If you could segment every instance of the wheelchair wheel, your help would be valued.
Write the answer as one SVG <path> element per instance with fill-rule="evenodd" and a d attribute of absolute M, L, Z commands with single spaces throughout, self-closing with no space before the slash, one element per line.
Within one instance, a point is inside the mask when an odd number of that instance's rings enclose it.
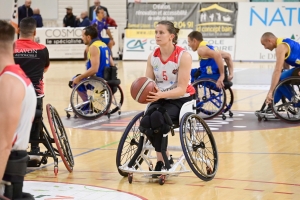
<path fill-rule="evenodd" d="M 276 103 L 272 102 L 272 109 L 275 116 L 284 121 L 290 123 L 300 123 L 300 78 L 298 77 L 290 77 L 279 82 L 279 84 L 275 87 L 273 98 L 274 98 L 275 94 L 283 90 L 288 94 L 291 96 L 287 97 L 283 96 L 280 101 Z"/>
<path fill-rule="evenodd" d="M 179 129 L 180 133 L 180 138 L 182 149 L 188 164 L 192 170 L 198 177 L 204 181 L 209 181 L 213 179 L 216 174 L 218 166 L 218 154 L 216 144 L 212 133 L 207 124 L 197 114 L 191 113 L 186 113 L 182 118 Z"/>
<path fill-rule="evenodd" d="M 124 99 L 124 95 L 121 87 L 119 86 L 118 85 L 116 93 L 113 96 L 112 100 L 112 104 L 111 106 L 113 107 L 110 112 L 110 114 L 112 114 L 118 111 L 120 111 L 121 107 L 123 104 Z"/>
<path fill-rule="evenodd" d="M 140 136 L 140 132 L 138 128 L 141 120 L 144 114 L 144 112 L 140 112 L 142 113 L 137 114 L 131 121 L 126 128 L 122 136 L 118 146 L 116 158 L 116 165 L 118 169 L 119 174 L 122 176 L 127 177 L 128 173 L 120 170 L 119 167 L 130 161 L 133 156 L 137 150 Z M 137 160 L 141 165 L 144 160 L 140 155 L 137 159 Z M 148 154 L 148 150 L 146 150 L 143 152 L 146 156 Z M 137 167 L 139 167 L 134 165 L 133 168 L 134 166 L 137 170 Z"/>
<path fill-rule="evenodd" d="M 229 111 L 230 111 L 230 110 L 232 106 L 234 101 L 234 97 L 233 92 L 231 88 L 229 88 L 225 90 L 226 94 L 226 104 L 224 108 L 224 111 L 223 112 L 225 113 Z"/>
<path fill-rule="evenodd" d="M 196 111 L 199 116 L 204 119 L 211 119 L 217 116 L 223 111 L 224 107 L 226 104 L 226 93 L 224 88 L 220 89 L 216 87 L 216 81 L 212 79 L 199 79 L 193 83 L 193 85 L 196 90 Z"/>
<path fill-rule="evenodd" d="M 73 172 L 74 160 L 73 155 L 65 129 L 59 115 L 58 114 L 55 108 L 49 104 L 47 104 L 46 107 L 48 119 L 52 133 L 54 141 L 55 141 L 59 155 L 60 155 L 63 162 L 69 172 Z"/>
<path fill-rule="evenodd" d="M 110 88 L 102 78 L 96 77 L 91 77 L 82 81 L 77 85 L 73 89 L 70 100 L 71 106 L 75 115 L 76 115 L 84 119 L 96 119 L 100 117 L 108 112 L 110 108 L 112 100 L 112 93 Z"/>

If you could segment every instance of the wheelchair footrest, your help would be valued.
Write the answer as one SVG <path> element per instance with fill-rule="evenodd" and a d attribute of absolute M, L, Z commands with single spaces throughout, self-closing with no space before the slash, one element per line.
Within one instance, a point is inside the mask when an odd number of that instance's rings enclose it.
<path fill-rule="evenodd" d="M 121 166 L 120 165 L 119 169 L 124 172 L 136 174 L 140 174 L 149 175 L 155 174 L 168 175 L 174 175 L 178 174 L 177 175 L 182 173 L 186 173 L 190 172 L 190 170 L 176 171 L 172 170 L 173 168 L 173 167 L 168 171 L 147 171 L 137 170 L 133 168 L 128 168 L 126 165 L 125 167 Z"/>

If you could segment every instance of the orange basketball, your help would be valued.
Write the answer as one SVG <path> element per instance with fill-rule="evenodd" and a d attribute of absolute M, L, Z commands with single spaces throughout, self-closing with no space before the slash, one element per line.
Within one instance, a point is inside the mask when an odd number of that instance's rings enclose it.
<path fill-rule="evenodd" d="M 147 104 L 148 102 L 146 101 L 148 93 L 151 92 L 156 92 L 155 86 L 156 88 L 156 83 L 151 79 L 147 77 L 141 77 L 137 79 L 132 83 L 130 90 L 132 98 L 136 101 L 143 104 Z"/>

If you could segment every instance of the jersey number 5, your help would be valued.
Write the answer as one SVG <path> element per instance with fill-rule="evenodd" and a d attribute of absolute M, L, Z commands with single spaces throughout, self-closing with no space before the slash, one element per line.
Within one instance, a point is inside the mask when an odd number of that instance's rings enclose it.
<path fill-rule="evenodd" d="M 166 74 L 166 71 L 162 71 L 163 79 L 164 80 L 166 80 L 167 82 L 168 78 Z"/>

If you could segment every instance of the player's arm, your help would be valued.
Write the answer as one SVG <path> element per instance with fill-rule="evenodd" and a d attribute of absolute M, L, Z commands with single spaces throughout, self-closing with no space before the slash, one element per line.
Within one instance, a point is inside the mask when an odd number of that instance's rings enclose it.
<path fill-rule="evenodd" d="M 109 36 L 110 40 L 114 40 L 113 39 L 112 35 L 109 29 L 107 27 L 106 32 L 108 36 Z"/>
<path fill-rule="evenodd" d="M 220 52 L 222 57 L 227 65 L 229 72 L 229 77 L 232 77 L 228 79 L 232 80 L 231 79 L 233 78 L 233 62 L 231 56 L 228 52 L 225 52 L 220 50 L 219 52 Z"/>
<path fill-rule="evenodd" d="M 95 46 L 93 45 L 89 47 L 90 55 L 91 67 L 86 71 L 82 74 L 78 76 L 80 80 L 84 79 L 96 74 L 98 71 L 100 63 L 100 50 Z"/>
<path fill-rule="evenodd" d="M 272 77 L 271 85 L 270 87 L 269 94 L 273 94 L 273 92 L 275 88 L 279 81 L 282 69 L 284 65 L 285 60 L 285 56 L 288 52 L 288 49 L 287 45 L 283 44 L 279 44 L 276 50 L 276 63 L 274 71 Z"/>
<path fill-rule="evenodd" d="M 155 80 L 155 78 L 153 70 L 153 66 L 151 64 L 151 59 L 152 53 L 148 56 L 147 65 L 145 76 L 152 79 L 153 80 Z"/>
<path fill-rule="evenodd" d="M 50 63 L 49 54 L 49 52 L 46 46 L 44 49 L 44 51 L 46 62 L 44 69 L 44 73 L 46 73 L 48 71 Z"/>
<path fill-rule="evenodd" d="M 0 102 L 0 163 L 1 161 L 0 168 L 0 176 L 2 180 L 10 152 L 12 147 L 13 137 L 16 131 L 20 119 L 22 102 L 24 98 L 25 94 L 25 89 L 23 83 L 17 78 L 11 75 L 3 74 L 0 79 L 0 91 L 1 95 Z"/>

